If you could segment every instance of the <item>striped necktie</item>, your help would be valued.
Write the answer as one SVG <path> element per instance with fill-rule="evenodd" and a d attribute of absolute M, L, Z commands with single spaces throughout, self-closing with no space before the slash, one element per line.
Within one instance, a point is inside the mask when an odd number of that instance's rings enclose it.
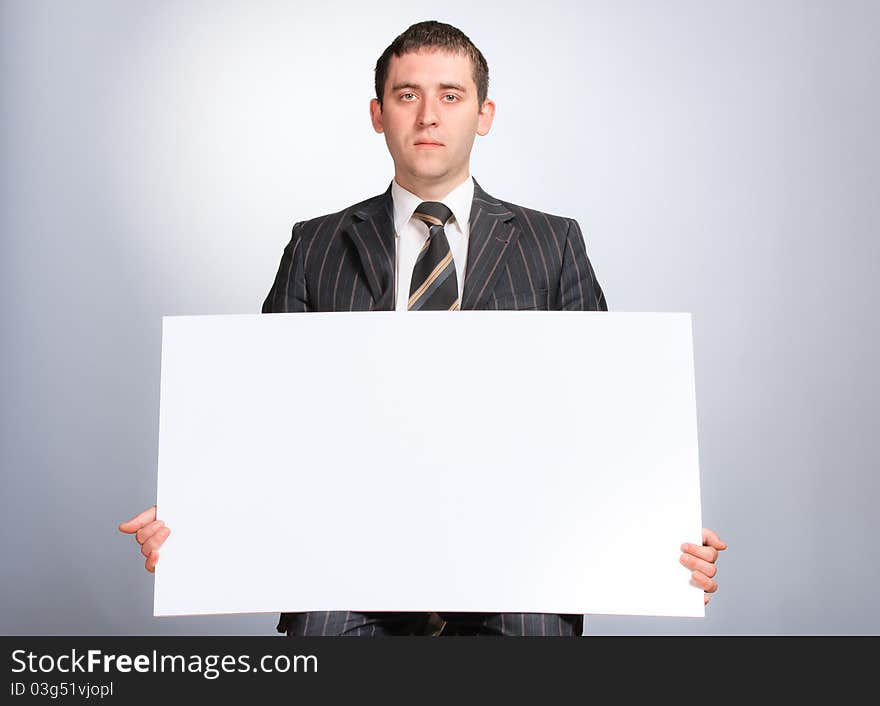
<path fill-rule="evenodd" d="M 428 224 L 429 235 L 427 240 L 419 254 L 413 269 L 408 306 L 408 310 L 459 310 L 458 285 L 455 267 L 444 227 L 452 216 L 451 210 L 441 202 L 422 202 L 412 216 Z"/>

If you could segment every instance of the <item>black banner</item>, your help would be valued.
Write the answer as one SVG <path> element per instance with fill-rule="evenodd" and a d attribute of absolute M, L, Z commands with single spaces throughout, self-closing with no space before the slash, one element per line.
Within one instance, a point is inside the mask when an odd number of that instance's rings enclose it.
<path fill-rule="evenodd" d="M 876 667 L 877 638 L 763 637 L 591 637 L 576 638 L 390 637 L 379 638 L 187 637 L 1 637 L 7 672 L 2 703 L 15 704 L 55 701 L 141 703 L 180 698 L 234 700 L 275 698 L 325 701 L 343 698 L 365 698 L 411 702 L 438 696 L 468 702 L 479 700 L 520 702 L 527 696 L 551 702 L 593 695 L 619 696 L 640 692 L 698 697 L 702 701 L 760 685 L 763 696 L 772 688 L 790 696 L 796 689 L 813 689 L 826 680 L 838 695 L 852 689 Z"/>

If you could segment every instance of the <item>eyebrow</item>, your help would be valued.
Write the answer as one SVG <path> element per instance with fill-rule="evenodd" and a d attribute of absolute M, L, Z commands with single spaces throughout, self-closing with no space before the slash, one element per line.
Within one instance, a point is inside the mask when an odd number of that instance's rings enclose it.
<path fill-rule="evenodd" d="M 452 83 L 442 83 L 438 86 L 443 90 L 457 90 L 463 93 L 467 92 L 466 88 L 460 84 Z M 404 82 L 406 83 L 399 83 L 392 86 L 392 91 L 397 91 L 406 88 L 418 90 L 422 90 L 422 86 L 412 83 Z"/>

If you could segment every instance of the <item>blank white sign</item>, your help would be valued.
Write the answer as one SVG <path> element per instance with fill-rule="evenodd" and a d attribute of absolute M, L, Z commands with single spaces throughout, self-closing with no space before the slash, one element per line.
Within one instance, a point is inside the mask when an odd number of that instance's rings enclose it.
<path fill-rule="evenodd" d="M 404 313 L 386 312 L 164 317 L 163 321 L 157 514 L 171 529 L 155 574 L 154 615 L 334 610 L 375 611 L 525 612 L 704 616 L 703 595 L 679 560 L 681 542 L 702 542 L 691 314 L 684 313 L 465 311 Z"/>

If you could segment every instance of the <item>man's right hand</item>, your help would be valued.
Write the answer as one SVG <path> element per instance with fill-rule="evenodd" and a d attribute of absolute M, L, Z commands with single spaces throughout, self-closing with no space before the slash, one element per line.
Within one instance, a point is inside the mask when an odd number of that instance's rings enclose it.
<path fill-rule="evenodd" d="M 154 505 L 127 521 L 120 524 L 119 529 L 122 533 L 134 534 L 141 548 L 141 553 L 146 557 L 145 566 L 147 571 L 153 573 L 159 558 L 159 549 L 171 533 L 162 520 L 156 520 L 156 506 Z"/>

